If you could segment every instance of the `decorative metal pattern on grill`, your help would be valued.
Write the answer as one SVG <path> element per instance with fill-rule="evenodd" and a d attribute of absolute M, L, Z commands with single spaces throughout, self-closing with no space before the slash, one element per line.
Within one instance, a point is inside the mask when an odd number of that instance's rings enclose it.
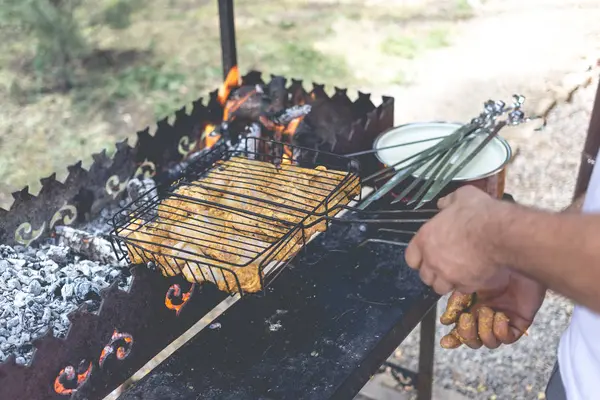
<path fill-rule="evenodd" d="M 321 152 L 314 157 L 304 157 L 318 160 L 320 165 L 299 165 L 296 159 L 282 159 L 283 146 L 291 147 L 294 153 L 315 151 L 257 138 L 246 138 L 241 151 L 238 145 L 234 151 L 221 143 L 190 166 L 185 176 L 163 193 L 140 205 L 134 202 L 123 209 L 113 218 L 113 245 L 121 259 L 127 257 L 134 263 L 154 263 L 166 277 L 183 273 L 187 281 L 199 283 L 207 281 L 230 293 L 247 293 L 261 291 L 274 276 L 275 269 L 279 272 L 316 232 L 325 230 L 330 219 L 360 193 L 359 165 L 354 159 Z"/>

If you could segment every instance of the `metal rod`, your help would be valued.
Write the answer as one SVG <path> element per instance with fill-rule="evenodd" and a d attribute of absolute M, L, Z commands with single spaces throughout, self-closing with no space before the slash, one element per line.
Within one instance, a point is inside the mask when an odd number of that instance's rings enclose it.
<path fill-rule="evenodd" d="M 375 153 L 379 151 L 391 149 L 410 145 L 422 143 L 437 140 L 443 139 L 447 136 L 440 136 L 436 137 L 409 142 L 401 143 L 394 145 L 386 146 L 358 152 L 347 154 L 344 155 L 347 157 L 352 157 L 370 154 Z"/>
<path fill-rule="evenodd" d="M 222 54 L 223 75 L 225 80 L 230 69 L 237 65 L 237 56 L 235 31 L 234 10 L 233 0 L 218 0 L 220 31 Z"/>
<path fill-rule="evenodd" d="M 594 165 L 589 161 L 598 154 L 600 147 L 600 82 L 599 82 L 591 115 L 590 122 L 581 161 L 574 195 L 574 199 L 578 198 L 586 192 Z"/>

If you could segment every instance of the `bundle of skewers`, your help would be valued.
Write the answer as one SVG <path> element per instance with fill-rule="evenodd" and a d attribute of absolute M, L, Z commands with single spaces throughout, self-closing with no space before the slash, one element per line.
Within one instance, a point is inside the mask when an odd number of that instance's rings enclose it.
<path fill-rule="evenodd" d="M 438 142 L 422 151 L 401 160 L 363 179 L 363 183 L 372 184 L 389 179 L 365 201 L 361 204 L 360 208 L 364 208 L 383 197 L 412 177 L 412 182 L 401 191 L 392 204 L 402 201 L 410 196 L 406 204 L 417 209 L 436 198 L 451 181 L 494 139 L 505 126 L 518 125 L 538 118 L 528 118 L 522 110 L 525 99 L 522 95 L 514 95 L 512 104 L 508 107 L 506 102 L 490 100 L 484 103 L 484 109 L 480 115 L 448 136 L 431 138 L 378 148 L 372 150 L 349 154 L 349 156 L 359 156 L 394 148 L 420 143 L 437 140 Z"/>

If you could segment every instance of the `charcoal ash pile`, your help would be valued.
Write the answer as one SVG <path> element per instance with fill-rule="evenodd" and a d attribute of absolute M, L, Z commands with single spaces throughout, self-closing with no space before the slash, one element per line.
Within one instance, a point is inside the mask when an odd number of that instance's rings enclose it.
<path fill-rule="evenodd" d="M 28 364 L 33 354 L 32 340 L 52 329 L 55 336 L 66 337 L 70 324 L 68 317 L 69 313 L 84 305 L 89 312 L 97 312 L 101 304 L 100 291 L 116 282 L 120 289 L 128 291 L 132 279 L 127 264 L 123 261 L 118 261 L 110 244 L 105 235 L 110 229 L 108 222 L 114 213 L 133 198 L 137 199 L 149 190 L 150 197 L 155 191 L 152 180 L 146 181 L 132 180 L 128 192 L 128 198 L 103 210 L 97 218 L 78 227 L 60 226 L 55 227 L 54 237 L 37 246 L 29 247 L 0 245 L 0 363 L 13 353 L 17 356 L 17 364 Z"/>
<path fill-rule="evenodd" d="M 65 245 L 44 244 L 37 248 L 0 245 L 0 361 L 15 352 L 18 364 L 25 364 L 29 362 L 33 353 L 32 340 L 42 335 L 49 329 L 53 329 L 54 335 L 58 337 L 65 337 L 70 324 L 68 314 L 83 304 L 92 312 L 96 312 L 101 304 L 100 290 L 117 281 L 120 288 L 127 290 L 131 282 L 130 271 L 114 262 L 109 264 L 84 258 Z M 110 256 L 100 253 L 97 260 L 111 260 Z M 71 236 L 80 234 L 78 230 L 70 229 Z"/>

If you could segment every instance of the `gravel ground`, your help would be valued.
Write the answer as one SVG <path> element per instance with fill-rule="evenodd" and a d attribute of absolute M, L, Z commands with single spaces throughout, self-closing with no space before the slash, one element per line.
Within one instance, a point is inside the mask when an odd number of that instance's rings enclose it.
<path fill-rule="evenodd" d="M 553 293 L 549 293 L 530 330 L 530 334 L 515 344 L 491 351 L 486 349 L 474 350 L 463 348 L 451 351 L 436 348 L 435 367 L 436 384 L 476 399 L 533 399 L 544 398 L 543 393 L 556 358 L 556 348 L 561 335 L 569 321 L 573 306 L 571 302 Z M 546 129 L 514 144 L 520 149 L 520 153 L 511 166 L 508 174 L 507 191 L 512 194 L 518 202 L 558 211 L 570 204 L 579 165 L 580 154 L 586 134 L 597 83 L 593 83 L 577 92 L 570 104 L 560 104 L 550 115 Z M 412 368 L 417 368 L 419 331 L 418 327 L 400 347 L 394 356 L 402 365 Z M 438 323 L 437 341 L 450 329 Z M 438 316 L 445 308 L 446 298 L 438 304 Z"/>

